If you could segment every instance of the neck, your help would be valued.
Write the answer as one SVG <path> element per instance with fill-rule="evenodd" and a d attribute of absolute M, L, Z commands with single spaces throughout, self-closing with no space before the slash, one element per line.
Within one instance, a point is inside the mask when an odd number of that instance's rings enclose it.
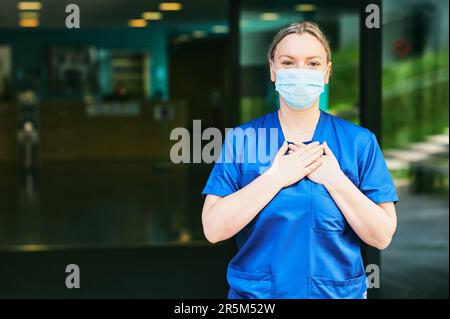
<path fill-rule="evenodd" d="M 280 99 L 280 105 L 279 114 L 280 120 L 288 130 L 296 132 L 300 132 L 308 130 L 314 129 L 316 125 L 320 115 L 320 110 L 318 106 L 319 99 L 311 106 L 304 110 L 296 110 L 286 105 L 282 99 Z"/>

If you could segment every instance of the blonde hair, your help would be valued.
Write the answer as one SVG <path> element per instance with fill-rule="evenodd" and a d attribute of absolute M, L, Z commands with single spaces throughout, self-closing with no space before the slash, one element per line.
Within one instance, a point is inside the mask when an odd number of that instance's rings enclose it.
<path fill-rule="evenodd" d="M 327 56 L 327 63 L 331 61 L 331 52 L 329 42 L 327 38 L 316 23 L 307 21 L 299 23 L 294 23 L 283 29 L 278 32 L 274 38 L 268 52 L 268 59 L 273 61 L 275 53 L 277 46 L 281 40 L 290 34 L 300 34 L 308 33 L 315 37 L 323 46 L 326 52 Z"/>

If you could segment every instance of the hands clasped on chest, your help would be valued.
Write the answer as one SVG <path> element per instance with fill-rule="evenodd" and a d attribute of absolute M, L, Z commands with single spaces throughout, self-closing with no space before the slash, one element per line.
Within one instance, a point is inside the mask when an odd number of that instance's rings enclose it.
<path fill-rule="evenodd" d="M 282 187 L 287 187 L 297 182 L 306 177 L 316 183 L 325 185 L 329 183 L 334 183 L 343 173 L 337 160 L 325 141 L 322 145 L 318 142 L 313 142 L 307 145 L 302 143 L 298 144 L 289 144 L 285 141 L 279 150 L 275 157 L 271 167 L 265 174 L 273 174 L 274 180 Z"/>

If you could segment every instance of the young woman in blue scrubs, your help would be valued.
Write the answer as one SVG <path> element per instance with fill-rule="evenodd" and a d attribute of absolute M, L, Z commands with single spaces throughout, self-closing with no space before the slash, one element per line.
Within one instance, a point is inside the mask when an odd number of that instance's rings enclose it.
<path fill-rule="evenodd" d="M 235 236 L 239 251 L 228 264 L 227 279 L 230 287 L 227 298 L 365 298 L 367 291 L 366 276 L 360 249 L 361 241 L 381 250 L 388 246 L 396 229 L 396 213 L 394 204 L 398 201 L 398 196 L 375 135 L 370 131 L 319 109 L 319 96 L 329 79 L 331 68 L 331 55 L 328 42 L 317 25 L 308 21 L 286 27 L 276 35 L 268 55 L 271 78 L 280 97 L 280 106 L 278 110 L 239 126 L 244 129 L 278 129 L 277 152 L 266 169 L 258 160 L 254 163 L 235 160 L 250 149 L 258 153 L 261 149 L 256 145 L 250 145 L 250 138 L 239 144 L 227 135 L 221 157 L 224 149 L 233 150 L 233 161 L 217 161 L 202 193 L 206 195 L 202 215 L 204 235 L 212 244 Z M 259 135 L 252 143 L 262 143 Z"/>

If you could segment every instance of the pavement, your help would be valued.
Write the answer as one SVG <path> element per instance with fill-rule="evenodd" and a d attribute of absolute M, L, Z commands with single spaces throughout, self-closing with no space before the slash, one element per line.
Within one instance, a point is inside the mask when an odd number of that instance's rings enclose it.
<path fill-rule="evenodd" d="M 397 204 L 397 210 L 398 224 L 396 233 L 389 247 L 381 253 L 381 298 L 448 298 L 449 270 L 449 195 L 425 194 L 412 193 L 407 185 L 398 187 L 400 200 Z"/>

